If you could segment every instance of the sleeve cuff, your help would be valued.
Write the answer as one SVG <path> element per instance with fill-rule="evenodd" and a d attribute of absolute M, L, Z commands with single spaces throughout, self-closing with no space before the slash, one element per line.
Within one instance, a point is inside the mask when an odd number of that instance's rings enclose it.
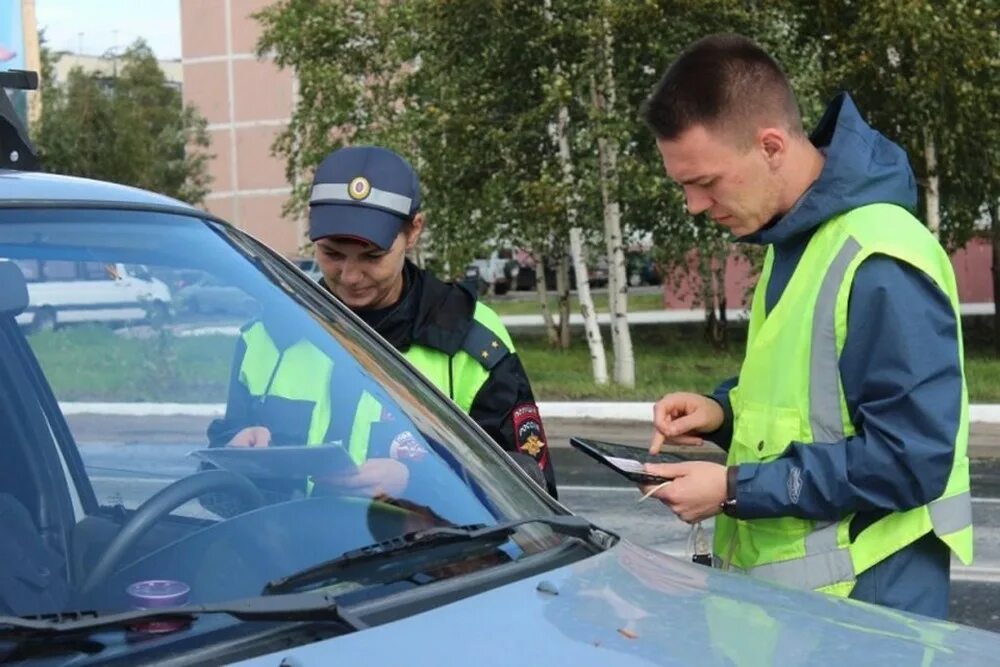
<path fill-rule="evenodd" d="M 789 461 L 780 459 L 764 463 L 745 463 L 737 466 L 735 495 L 736 503 L 736 513 L 740 519 L 769 518 L 781 516 L 789 516 L 795 513 L 790 512 L 788 494 L 784 481 L 788 475 Z M 775 486 L 780 479 L 780 485 Z"/>
<path fill-rule="evenodd" d="M 702 434 L 704 439 L 714 443 L 728 452 L 733 436 L 733 415 L 732 408 L 728 400 L 723 400 L 714 395 L 706 395 L 706 397 L 716 402 L 721 408 L 723 412 L 723 421 L 719 428 L 714 431 Z"/>

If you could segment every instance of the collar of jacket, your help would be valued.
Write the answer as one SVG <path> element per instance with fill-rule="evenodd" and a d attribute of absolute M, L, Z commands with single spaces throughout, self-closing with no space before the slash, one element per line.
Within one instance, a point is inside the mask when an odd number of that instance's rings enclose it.
<path fill-rule="evenodd" d="M 476 304 L 476 297 L 463 287 L 457 284 L 444 282 L 407 260 L 404 267 L 404 288 L 402 297 L 393 308 L 381 309 L 377 317 L 366 317 L 364 310 L 355 312 L 400 352 L 405 352 L 413 344 L 422 345 L 452 355 L 459 351 L 472 325 Z M 319 283 L 329 290 L 324 279 Z"/>

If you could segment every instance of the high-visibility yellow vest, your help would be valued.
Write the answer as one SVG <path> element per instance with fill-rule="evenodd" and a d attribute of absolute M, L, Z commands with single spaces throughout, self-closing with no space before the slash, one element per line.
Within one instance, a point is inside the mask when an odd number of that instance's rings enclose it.
<path fill-rule="evenodd" d="M 753 297 L 746 353 L 737 386 L 730 393 L 734 417 L 734 432 L 727 465 L 767 462 L 779 457 L 791 443 L 835 442 L 854 434 L 837 365 L 846 338 L 848 302 L 855 273 L 863 261 L 873 254 L 887 255 L 920 269 L 950 298 L 957 324 L 960 361 L 963 365 L 962 418 L 955 442 L 952 469 L 943 495 L 926 506 L 887 515 L 862 531 L 852 543 L 848 531 L 853 514 L 837 522 L 825 523 L 791 517 L 739 520 L 721 514 L 715 521 L 715 563 L 765 579 L 842 596 L 851 594 L 857 575 L 932 531 L 967 565 L 973 558 L 973 541 L 968 457 L 968 402 L 965 384 L 958 296 L 953 270 L 946 252 L 921 223 L 900 207 L 873 203 L 827 221 L 813 235 L 786 288 L 769 314 L 765 311 L 765 297 L 773 263 L 773 249 L 768 249 L 764 268 Z"/>
<path fill-rule="evenodd" d="M 258 321 L 246 329 L 242 335 L 246 350 L 239 371 L 239 380 L 246 387 L 253 398 L 263 401 L 268 395 L 309 403 L 312 407 L 306 445 L 318 445 L 323 443 L 329 427 L 332 413 L 330 385 L 334 364 L 332 360 L 307 340 L 301 339 L 282 352 L 274 342 L 263 323 Z"/>
<path fill-rule="evenodd" d="M 476 396 L 489 378 L 491 370 L 514 349 L 513 342 L 497 314 L 485 304 L 477 303 L 471 328 L 460 350 L 453 355 L 422 345 L 412 345 L 403 353 L 409 362 L 440 390 L 451 398 L 464 412 L 469 413 Z M 360 401 L 351 432 L 350 451 L 356 462 L 361 463 L 367 456 L 369 437 L 372 424 L 380 420 L 382 415 L 382 406 L 375 397 L 365 391 Z"/>

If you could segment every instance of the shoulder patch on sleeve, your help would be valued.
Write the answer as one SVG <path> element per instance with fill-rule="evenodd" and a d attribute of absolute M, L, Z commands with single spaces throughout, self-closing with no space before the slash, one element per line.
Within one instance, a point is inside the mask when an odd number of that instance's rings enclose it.
<path fill-rule="evenodd" d="M 480 322 L 473 320 L 471 327 L 463 342 L 462 349 L 468 354 L 477 360 L 486 370 L 491 370 L 510 353 L 510 349 L 501 338 Z"/>
<path fill-rule="evenodd" d="M 534 402 L 517 404 L 512 411 L 512 419 L 516 446 L 518 451 L 526 453 L 542 462 L 547 458 L 547 442 L 538 407 Z"/>

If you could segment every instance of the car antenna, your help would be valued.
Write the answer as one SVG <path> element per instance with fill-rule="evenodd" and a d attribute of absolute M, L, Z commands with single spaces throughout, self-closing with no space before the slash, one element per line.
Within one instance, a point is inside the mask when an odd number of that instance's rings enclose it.
<path fill-rule="evenodd" d="M 27 130 L 15 110 L 5 90 L 0 93 L 0 169 L 9 169 L 23 171 L 40 171 L 40 159 L 29 137 Z M 38 72 L 21 70 L 0 70 L 0 89 L 37 90 L 38 86 Z"/>

